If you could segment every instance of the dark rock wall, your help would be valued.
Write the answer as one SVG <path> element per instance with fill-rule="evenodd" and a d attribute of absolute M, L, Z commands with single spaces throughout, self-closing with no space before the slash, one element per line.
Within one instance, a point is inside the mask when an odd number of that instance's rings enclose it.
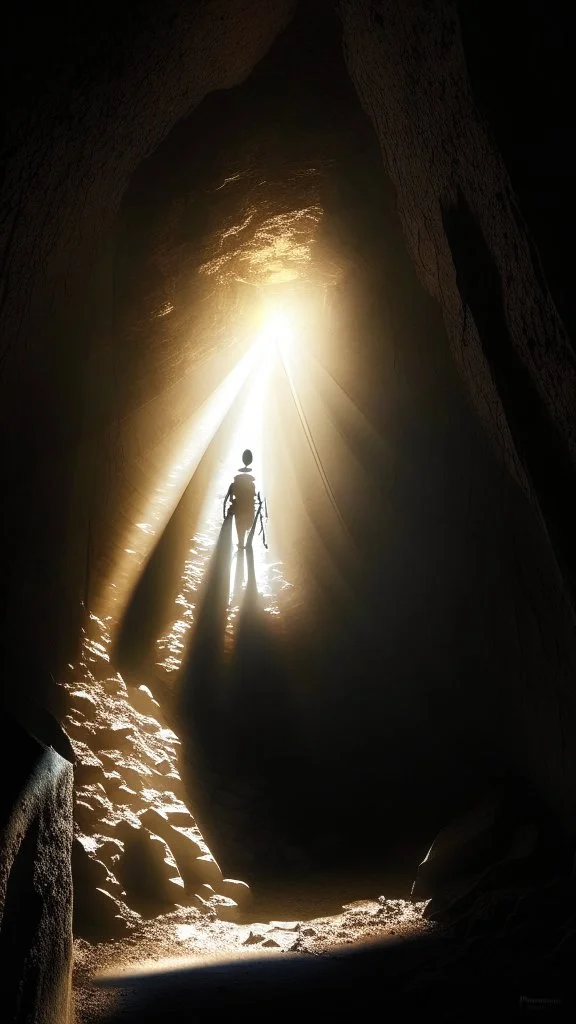
<path fill-rule="evenodd" d="M 73 766 L 51 747 L 44 746 L 14 721 L 2 716 L 3 743 L 1 757 L 3 783 L 0 823 L 0 953 L 2 966 L 0 986 L 3 1018 L 13 1024 L 66 1024 L 69 1011 L 72 952 L 72 886 L 71 867 Z"/>
<path fill-rule="evenodd" d="M 448 0 L 409 4 L 344 0 L 340 5 L 348 66 L 363 103 L 373 121 L 380 140 L 385 166 L 397 191 L 398 207 L 413 260 L 426 287 L 440 301 L 455 358 L 470 387 L 470 392 L 508 466 L 540 506 L 563 573 L 574 591 L 575 563 L 571 528 L 575 510 L 574 463 L 576 456 L 576 364 L 570 342 L 544 278 L 540 258 L 527 231 L 503 161 L 471 90 L 455 3 Z"/>
<path fill-rule="evenodd" d="M 540 253 L 525 223 L 525 215 L 539 221 L 525 186 L 522 213 L 486 117 L 490 95 L 500 138 L 507 134 L 501 99 L 491 74 L 491 32 L 497 29 L 484 14 L 484 51 L 474 35 L 474 16 L 480 21 L 478 4 L 465 15 L 467 50 L 463 47 L 456 5 L 442 0 L 410 4 L 343 0 L 340 4 L 347 64 L 363 104 L 378 133 L 385 167 L 395 188 L 397 207 L 413 262 L 425 287 L 440 303 L 453 355 L 474 403 L 508 469 L 527 493 L 544 525 L 563 580 L 574 602 L 574 546 L 572 526 L 576 499 L 575 474 L 576 365 L 571 344 L 550 291 Z M 534 757 L 536 769 L 552 758 L 565 756 L 573 728 L 571 616 L 569 612 L 558 643 L 557 672 L 549 673 L 547 654 L 530 691 L 556 715 L 564 741 L 537 742 Z M 519 558 L 515 591 L 529 593 L 536 621 L 556 631 L 555 613 L 549 614 L 548 589 L 531 580 L 531 544 Z M 514 110 L 516 55 L 501 52 L 499 85 Z M 544 241 L 541 216 L 539 233 L 545 255 L 553 252 L 552 238 L 561 239 L 566 228 L 549 220 Z M 466 57 L 469 52 L 482 104 L 477 103 L 468 75 Z M 547 139 L 545 131 L 541 141 L 532 136 L 531 146 L 544 162 Z M 518 151 L 508 139 L 508 159 L 518 177 Z M 518 628 L 522 663 L 526 652 L 525 626 Z M 547 55 L 548 76 L 554 76 L 554 54 Z M 567 310 L 567 293 L 556 286 L 556 293 Z M 540 732 L 537 713 L 531 726 L 534 737 Z M 546 196 L 554 174 L 540 188 Z M 503 75 L 507 58 L 511 75 Z M 560 778 L 567 767 L 559 761 Z M 556 169 L 562 183 L 562 167 Z"/>
<path fill-rule="evenodd" d="M 477 105 L 489 123 L 492 135 L 503 157 L 517 199 L 539 253 L 553 298 L 574 346 L 576 325 L 570 255 L 576 224 L 576 201 L 573 184 L 576 167 L 570 129 L 574 69 L 571 59 L 571 49 L 576 23 L 576 11 L 560 0 L 544 4 L 536 0 L 510 0 L 505 12 L 495 0 L 464 0 L 457 5 L 468 74 Z"/>

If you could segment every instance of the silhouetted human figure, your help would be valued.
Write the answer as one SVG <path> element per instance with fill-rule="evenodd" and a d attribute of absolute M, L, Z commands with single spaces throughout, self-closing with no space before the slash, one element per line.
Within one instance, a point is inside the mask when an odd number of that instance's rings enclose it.
<path fill-rule="evenodd" d="M 235 516 L 238 539 L 238 546 L 242 549 L 245 545 L 245 537 L 253 525 L 256 512 L 255 506 L 256 498 L 256 490 L 254 477 L 251 469 L 253 458 L 251 450 L 247 449 L 242 454 L 243 465 L 237 472 L 225 496 L 223 510 L 225 518 L 228 513 Z M 226 507 L 229 500 L 231 503 L 227 513 Z"/>

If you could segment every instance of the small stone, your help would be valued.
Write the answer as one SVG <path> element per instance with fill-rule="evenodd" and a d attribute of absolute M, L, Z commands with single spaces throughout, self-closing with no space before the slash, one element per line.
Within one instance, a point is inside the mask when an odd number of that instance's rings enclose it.
<path fill-rule="evenodd" d="M 160 704 L 156 700 L 148 687 L 143 684 L 135 689 L 131 688 L 129 692 L 129 700 L 133 708 L 138 712 L 146 717 L 151 717 L 155 718 L 161 714 Z"/>
<path fill-rule="evenodd" d="M 165 814 L 168 821 L 171 826 L 189 828 L 194 827 L 194 820 L 189 810 L 184 805 L 178 806 L 169 805 L 163 808 L 163 814 Z"/>
<path fill-rule="evenodd" d="M 270 938 L 263 942 L 261 946 L 269 948 L 274 947 L 279 948 L 279 943 L 274 940 L 275 939 Z"/>
<path fill-rule="evenodd" d="M 107 865 L 119 857 L 123 851 L 122 843 L 118 840 L 103 836 L 95 836 L 97 857 Z"/>
<path fill-rule="evenodd" d="M 70 695 L 71 705 L 77 705 L 86 709 L 90 709 L 89 713 L 93 714 L 98 704 L 96 696 L 85 691 L 79 690 L 73 690 Z"/>
<path fill-rule="evenodd" d="M 263 941 L 264 936 L 258 933 L 253 933 L 251 930 L 248 936 L 243 943 L 243 945 L 248 945 L 257 944 Z"/>
<path fill-rule="evenodd" d="M 144 765 L 140 765 L 139 768 L 135 768 L 131 765 L 126 764 L 122 764 L 118 766 L 127 786 L 137 792 L 146 787 L 153 777 L 151 770 Z"/>
<path fill-rule="evenodd" d="M 111 771 L 104 771 L 102 779 L 97 781 L 102 781 L 107 794 L 110 799 L 114 799 L 120 787 L 124 784 L 124 780 L 118 771 L 115 770 Z"/>
<path fill-rule="evenodd" d="M 243 909 L 249 906 L 252 901 L 252 893 L 248 884 L 240 880 L 224 878 L 217 888 L 222 894 L 231 898 Z"/>
<path fill-rule="evenodd" d="M 94 738 L 94 745 L 98 751 L 115 750 L 125 750 L 128 745 L 128 739 L 134 732 L 134 728 L 128 724 L 117 728 L 107 726 L 99 728 Z"/>
<path fill-rule="evenodd" d="M 86 743 L 79 741 L 74 741 L 74 748 L 75 759 L 74 770 L 74 780 L 76 788 L 80 786 L 102 781 L 104 767 L 101 760 L 94 754 Z"/>
<path fill-rule="evenodd" d="M 312 927 L 307 927 L 303 929 L 302 928 L 301 934 L 304 936 L 309 937 L 317 935 L 317 931 Z"/>
<path fill-rule="evenodd" d="M 219 920 L 231 922 L 237 922 L 239 915 L 239 909 L 237 904 L 232 900 L 219 894 L 215 894 L 209 901 L 210 907 L 214 909 L 216 915 Z"/>
<path fill-rule="evenodd" d="M 211 921 L 215 921 L 217 917 L 216 911 L 209 901 L 204 900 L 201 896 L 195 895 L 192 901 L 192 905 L 194 906 Z"/>
<path fill-rule="evenodd" d="M 140 795 L 136 790 L 132 789 L 124 783 L 121 783 L 117 788 L 115 792 L 115 802 L 118 804 L 127 804 L 133 807 L 139 803 L 141 805 L 142 801 Z"/>
<path fill-rule="evenodd" d="M 86 741 L 91 741 L 95 730 L 92 724 L 85 720 L 76 720 L 69 716 L 64 720 L 64 726 L 66 733 L 69 737 L 74 751 L 76 751 L 77 744 L 86 743 Z"/>

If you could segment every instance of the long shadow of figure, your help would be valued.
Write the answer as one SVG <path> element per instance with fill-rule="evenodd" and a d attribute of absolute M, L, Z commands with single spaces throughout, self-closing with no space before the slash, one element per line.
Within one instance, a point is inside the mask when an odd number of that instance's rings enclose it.
<path fill-rule="evenodd" d="M 292 814 L 286 823 L 291 767 L 299 749 L 294 720 L 286 695 L 288 682 L 283 672 L 280 639 L 258 593 L 252 547 L 253 531 L 249 536 L 245 551 L 238 548 L 232 604 L 241 604 L 236 620 L 229 616 L 229 592 L 232 552 L 232 515 L 224 521 L 199 601 L 191 645 L 180 679 L 176 713 L 182 745 L 181 773 L 189 794 L 193 810 L 207 841 L 225 869 L 253 881 L 282 872 L 283 849 L 294 842 L 299 829 Z"/>
<path fill-rule="evenodd" d="M 213 460 L 208 456 L 202 460 L 155 545 L 133 590 L 116 636 L 112 653 L 112 662 L 128 682 L 148 677 L 154 672 L 154 647 L 158 637 L 171 620 L 175 598 L 181 585 L 182 572 L 190 547 L 190 524 L 194 522 L 213 473 Z"/>
<path fill-rule="evenodd" d="M 197 611 L 188 658 L 181 675 L 179 691 L 178 708 L 187 721 L 194 722 L 194 732 L 200 734 L 211 727 L 221 700 L 226 670 L 224 654 L 224 639 L 228 608 L 230 568 L 232 548 L 232 517 L 228 515 L 223 524 L 204 581 L 198 596 Z"/>

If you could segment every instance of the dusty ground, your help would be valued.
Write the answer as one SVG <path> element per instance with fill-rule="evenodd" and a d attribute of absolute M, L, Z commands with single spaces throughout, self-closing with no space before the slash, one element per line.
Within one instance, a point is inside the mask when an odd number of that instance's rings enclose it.
<path fill-rule="evenodd" d="M 74 1024 L 97 1024 L 116 999 L 122 996 L 97 989 L 91 982 L 101 973 L 120 973 L 147 965 L 157 967 L 162 961 L 209 959 L 222 956 L 249 956 L 260 951 L 282 955 L 289 952 L 325 953 L 337 946 L 387 936 L 409 935 L 433 928 L 422 917 L 423 903 L 411 903 L 400 900 L 387 900 L 381 896 L 372 900 L 360 900 L 346 905 L 339 914 L 309 919 L 305 916 L 297 920 L 272 921 L 241 924 L 219 920 L 214 912 L 203 913 L 195 908 L 183 908 L 144 923 L 127 938 L 113 942 L 93 944 L 77 939 L 75 945 L 74 995 L 75 1007 Z"/>

